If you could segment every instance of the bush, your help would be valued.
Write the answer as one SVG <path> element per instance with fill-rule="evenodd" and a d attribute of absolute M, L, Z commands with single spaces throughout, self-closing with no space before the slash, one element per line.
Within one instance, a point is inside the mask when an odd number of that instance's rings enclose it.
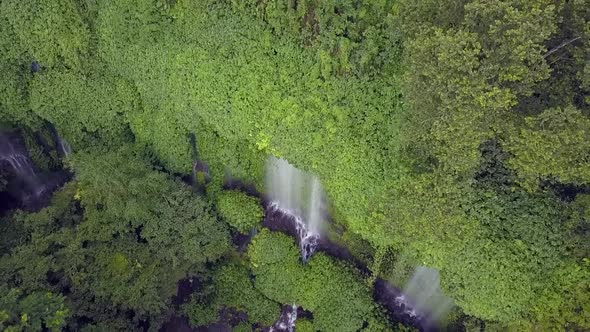
<path fill-rule="evenodd" d="M 235 263 L 231 263 L 220 267 L 213 272 L 211 280 L 212 282 L 207 289 L 213 292 L 206 291 L 193 297 L 189 303 L 183 306 L 183 311 L 189 318 L 193 326 L 202 326 L 210 324 L 217 320 L 219 311 L 223 308 L 233 308 L 239 311 L 246 312 L 250 321 L 256 323 L 260 323 L 266 326 L 271 326 L 280 316 L 281 312 L 279 303 L 273 301 L 256 289 L 250 279 L 250 270 L 245 266 Z"/>
<path fill-rule="evenodd" d="M 304 319 L 298 319 L 296 322 L 296 331 L 301 332 L 315 332 L 316 330 L 313 325 L 313 324 L 310 320 Z"/>
<path fill-rule="evenodd" d="M 232 264 L 223 267 L 216 272 L 215 279 L 215 287 L 217 291 L 217 297 L 216 302 L 218 306 L 231 307 L 247 312 L 251 322 L 259 322 L 267 326 L 271 325 L 279 318 L 281 313 L 279 303 L 273 301 L 264 296 L 259 290 L 255 289 L 250 278 L 249 269 L 244 266 L 236 264 Z"/>
<path fill-rule="evenodd" d="M 227 223 L 242 233 L 246 233 L 259 224 L 264 215 L 263 210 L 258 199 L 238 191 L 227 191 L 221 193 L 218 198 L 218 206 L 220 214 Z"/>
<path fill-rule="evenodd" d="M 71 314 L 69 309 L 65 304 L 65 297 L 61 295 L 57 295 L 51 292 L 37 291 L 25 296 L 21 290 L 14 288 L 10 289 L 0 285 L 0 330 L 13 331 L 29 331 L 47 329 L 56 331 L 62 329 L 65 325 L 67 320 Z"/>
<path fill-rule="evenodd" d="M 250 323 L 246 322 L 243 322 L 236 326 L 231 330 L 234 332 L 250 332 L 252 331 L 252 327 Z"/>
<path fill-rule="evenodd" d="M 182 310 L 188 318 L 191 325 L 196 327 L 201 326 L 205 326 L 217 321 L 218 317 L 218 308 L 214 306 L 202 304 L 194 297 L 193 297 L 190 302 L 182 306 Z"/>
<path fill-rule="evenodd" d="M 375 318 L 379 311 L 377 306 L 373 302 L 369 288 L 353 269 L 321 253 L 317 253 L 305 266 L 300 263 L 298 250 L 293 240 L 289 237 L 281 233 L 272 233 L 265 228 L 254 238 L 249 250 L 253 272 L 256 276 L 255 287 L 268 297 L 278 302 L 285 303 L 294 303 L 314 312 L 314 325 L 318 330 L 325 331 L 333 330 L 337 327 L 338 331 L 356 331 L 362 328 L 366 322 L 377 322 L 381 320 Z"/>

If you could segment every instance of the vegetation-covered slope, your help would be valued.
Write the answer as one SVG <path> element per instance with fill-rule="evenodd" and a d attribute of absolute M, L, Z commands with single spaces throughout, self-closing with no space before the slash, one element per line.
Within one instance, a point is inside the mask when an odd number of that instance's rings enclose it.
<path fill-rule="evenodd" d="M 23 239 L 3 245 L 1 293 L 15 299 L 5 321 L 23 325 L 22 303 L 49 289 L 45 324 L 68 324 L 61 303 L 71 301 L 83 316 L 98 322 L 124 320 L 123 308 L 133 309 L 136 323 L 148 316 L 162 320 L 178 279 L 210 269 L 203 264 L 219 259 L 229 250 L 228 228 L 211 209 L 215 204 L 230 224 L 243 232 L 259 220 L 228 220 L 240 209 L 227 193 L 220 194 L 225 175 L 251 182 L 264 192 L 264 163 L 271 154 L 318 175 L 326 189 L 334 218 L 374 258 L 373 273 L 401 283 L 404 267 L 422 264 L 440 269 L 444 290 L 467 316 L 486 321 L 487 328 L 533 330 L 590 328 L 590 269 L 588 244 L 590 99 L 590 3 L 586 0 L 557 1 L 539 0 L 420 0 L 335 0 L 201 1 L 179 0 L 1 0 L 0 9 L 0 122 L 7 126 L 24 128 L 28 133 L 42 129 L 46 120 L 53 123 L 77 152 L 68 161 L 76 177 L 41 214 L 13 214 L 2 220 Z M 195 134 L 200 159 L 208 164 L 213 178 L 206 198 L 196 197 L 165 172 L 190 174 L 195 157 L 188 135 Z M 60 286 L 47 284 L 49 270 L 74 288 L 68 298 L 59 297 Z M 259 286 L 261 301 L 283 301 L 294 297 L 269 293 L 270 286 Z M 320 309 L 311 294 L 295 297 Z M 233 265 L 215 270 L 241 274 Z M 31 72 L 32 62 L 42 65 L 39 72 Z"/>

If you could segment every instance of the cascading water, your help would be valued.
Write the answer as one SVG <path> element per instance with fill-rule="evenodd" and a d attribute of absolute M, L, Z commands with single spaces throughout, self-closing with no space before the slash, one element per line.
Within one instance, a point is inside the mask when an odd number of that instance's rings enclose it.
<path fill-rule="evenodd" d="M 284 231 L 298 238 L 303 261 L 307 262 L 317 249 L 333 253 L 342 254 L 341 250 L 334 250 L 329 240 L 321 238 L 322 229 L 325 219 L 325 211 L 324 206 L 325 196 L 318 178 L 296 168 L 283 159 L 271 157 L 267 164 L 267 190 L 270 201 L 268 206 L 266 222 L 268 227 L 274 230 Z M 454 305 L 452 300 L 444 295 L 440 287 L 440 277 L 438 271 L 424 266 L 416 267 L 413 275 L 403 291 L 393 286 L 381 278 L 376 279 L 374 296 L 376 300 L 385 306 L 396 320 L 404 322 L 418 328 L 422 331 L 438 331 L 439 323 Z M 289 322 L 292 317 L 287 314 L 292 311 L 284 309 L 281 319 L 273 326 L 273 331 L 291 331 Z"/>
<path fill-rule="evenodd" d="M 324 193 L 318 178 L 308 173 L 302 171 L 296 168 L 283 159 L 272 157 L 268 160 L 267 171 L 267 185 L 269 196 L 271 200 L 270 209 L 277 209 L 286 214 L 292 216 L 295 221 L 297 233 L 303 261 L 306 263 L 316 250 L 321 234 L 324 221 L 323 207 L 324 197 Z"/>
<path fill-rule="evenodd" d="M 298 312 L 297 314 L 298 306 L 294 304 L 290 306 L 284 306 L 280 317 L 275 323 L 271 328 L 270 326 L 269 332 L 295 332 L 296 321 L 298 317 Z"/>
<path fill-rule="evenodd" d="M 0 161 L 10 168 L 16 177 L 34 193 L 39 195 L 43 190 L 31 160 L 27 153 L 13 144 L 12 138 L 7 135 L 2 134 L 0 137 Z"/>
<path fill-rule="evenodd" d="M 427 316 L 429 320 L 438 321 L 446 315 L 450 311 L 453 306 L 453 301 L 442 293 L 440 286 L 440 278 L 438 270 L 419 265 L 415 270 L 411 279 L 406 286 L 402 295 L 396 297 L 395 301 L 407 308 L 407 314 L 413 317 L 423 318 Z"/>
<path fill-rule="evenodd" d="M 47 122 L 47 126 L 52 133 L 54 140 L 56 144 L 56 149 L 58 153 L 58 155 L 62 158 L 66 158 L 72 153 L 72 149 L 69 143 L 67 142 L 65 138 L 61 136 L 55 127 L 52 123 Z"/>
<path fill-rule="evenodd" d="M 31 163 L 29 159 L 23 155 L 13 154 L 6 155 L 2 155 L 1 159 L 9 164 L 17 176 L 32 182 L 35 178 L 35 173 Z"/>
<path fill-rule="evenodd" d="M 58 139 L 59 151 L 64 158 L 67 158 L 72 152 L 72 150 L 70 144 L 62 137 L 57 135 Z"/>
<path fill-rule="evenodd" d="M 51 193 L 69 179 L 69 174 L 61 170 L 50 172 L 41 172 L 34 164 L 28 152 L 27 147 L 21 135 L 16 132 L 10 133 L 4 132 L 0 134 L 0 173 L 7 182 L 5 188 L 3 188 L 2 195 L 3 202 L 0 202 L 0 214 L 11 209 L 19 208 L 31 211 L 37 211 L 47 205 L 51 198 Z"/>
<path fill-rule="evenodd" d="M 294 304 L 293 303 L 291 312 L 288 316 L 288 325 L 289 331 L 293 331 L 296 323 L 297 317 L 298 316 L 297 313 L 298 306 Z"/>

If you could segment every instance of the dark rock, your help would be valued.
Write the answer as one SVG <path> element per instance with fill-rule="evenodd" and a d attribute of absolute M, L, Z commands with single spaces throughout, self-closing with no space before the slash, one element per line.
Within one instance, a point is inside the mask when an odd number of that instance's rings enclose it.
<path fill-rule="evenodd" d="M 31 68 L 30 68 L 32 73 L 36 73 L 41 71 L 42 69 L 41 65 L 35 60 L 31 62 Z"/>

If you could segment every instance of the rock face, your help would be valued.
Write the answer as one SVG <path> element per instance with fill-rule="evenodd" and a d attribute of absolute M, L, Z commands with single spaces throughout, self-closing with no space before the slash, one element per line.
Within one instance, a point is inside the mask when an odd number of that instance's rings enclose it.
<path fill-rule="evenodd" d="M 0 213 L 16 208 L 31 211 L 38 211 L 49 203 L 52 193 L 69 179 L 69 175 L 66 171 L 61 171 L 46 173 L 40 172 L 31 159 L 21 135 L 15 132 L 0 133 L 0 174 L 3 180 L 6 181 L 5 186 L 1 194 Z"/>

